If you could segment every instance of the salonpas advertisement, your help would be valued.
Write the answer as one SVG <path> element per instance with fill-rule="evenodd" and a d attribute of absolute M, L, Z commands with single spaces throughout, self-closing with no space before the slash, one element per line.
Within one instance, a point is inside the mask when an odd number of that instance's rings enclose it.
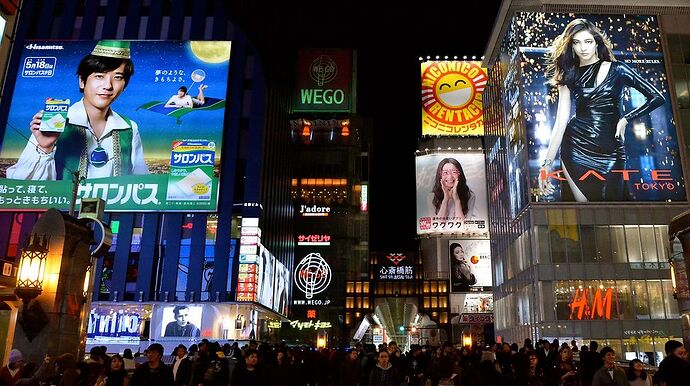
<path fill-rule="evenodd" d="M 49 208 L 69 209 L 74 180 L 78 178 L 77 205 L 81 198 L 101 198 L 106 201 L 106 211 L 216 211 L 231 42 L 222 41 L 34 41 L 24 45 L 19 71 L 0 150 L 0 210 L 33 210 Z"/>

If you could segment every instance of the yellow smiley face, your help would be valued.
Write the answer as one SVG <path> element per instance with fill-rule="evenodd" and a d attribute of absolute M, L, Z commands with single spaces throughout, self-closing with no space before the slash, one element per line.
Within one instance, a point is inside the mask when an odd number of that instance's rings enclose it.
<path fill-rule="evenodd" d="M 450 73 L 441 77 L 436 84 L 436 88 L 435 89 L 437 97 L 443 104 L 453 108 L 458 108 L 465 105 L 472 100 L 473 92 L 472 82 L 462 74 L 456 73 Z"/>

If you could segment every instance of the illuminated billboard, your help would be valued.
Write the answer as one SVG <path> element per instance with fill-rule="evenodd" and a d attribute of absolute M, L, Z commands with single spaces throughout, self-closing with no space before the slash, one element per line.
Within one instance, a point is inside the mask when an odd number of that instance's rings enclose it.
<path fill-rule="evenodd" d="M 484 136 L 482 95 L 488 79 L 486 68 L 481 68 L 481 62 L 469 61 L 426 61 L 421 64 L 422 131 L 422 135 Z"/>
<path fill-rule="evenodd" d="M 487 232 L 488 209 L 485 176 L 484 156 L 480 151 L 459 153 L 440 153 L 416 157 L 417 230 L 417 234 L 482 234 Z"/>
<path fill-rule="evenodd" d="M 87 332 L 87 343 L 94 344 L 101 342 L 138 343 L 143 335 L 145 321 L 149 320 L 151 312 L 150 306 L 146 305 L 110 305 L 106 306 L 93 304 L 90 311 Z"/>
<path fill-rule="evenodd" d="M 675 126 L 658 21 L 655 16 L 629 15 L 599 15 L 520 13 L 515 16 L 514 28 L 507 40 L 515 39 L 518 47 L 520 93 L 524 118 L 532 200 L 553 202 L 576 201 L 620 202 L 631 201 L 686 201 L 677 132 Z"/>
<path fill-rule="evenodd" d="M 82 180 L 78 187 L 77 198 L 101 198 L 106 200 L 106 211 L 216 211 L 231 42 L 216 41 L 31 41 L 24 46 L 0 153 L 0 210 L 35 210 L 53 207 L 64 210 L 69 209 L 75 173 Z"/>
<path fill-rule="evenodd" d="M 490 240 L 450 240 L 448 243 L 448 253 L 450 262 L 451 292 L 488 291 L 492 291 L 492 282 Z"/>
<path fill-rule="evenodd" d="M 296 264 L 294 269 L 293 280 L 294 287 L 293 296 L 293 305 L 300 306 L 318 306 L 331 304 L 329 289 L 333 277 L 331 268 L 325 257 L 325 254 L 320 252 L 310 252 L 303 256 Z"/>
<path fill-rule="evenodd" d="M 350 112 L 352 107 L 351 94 L 352 62 L 352 55 L 349 49 L 304 49 L 299 51 L 297 66 L 295 93 L 293 99 L 293 110 L 297 112 Z"/>
<path fill-rule="evenodd" d="M 375 268 L 376 269 L 375 274 L 377 280 L 384 281 L 414 280 L 415 266 L 414 256 L 411 256 L 406 253 L 395 252 L 382 254 L 378 257 L 378 263 Z"/>

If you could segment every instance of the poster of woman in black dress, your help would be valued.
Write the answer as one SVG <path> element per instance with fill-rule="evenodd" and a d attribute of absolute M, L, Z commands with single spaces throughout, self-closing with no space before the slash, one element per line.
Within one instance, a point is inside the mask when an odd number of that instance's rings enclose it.
<path fill-rule="evenodd" d="M 530 176 L 534 194 L 539 201 L 557 201 L 598 202 L 684 200 L 685 194 L 676 131 L 671 108 L 657 21 L 654 16 L 592 15 L 543 14 L 525 13 L 518 16 L 524 20 L 522 31 L 517 32 L 523 65 L 522 82 L 524 90 L 523 107 L 529 146 Z M 531 36 L 528 43 L 524 36 Z"/>
<path fill-rule="evenodd" d="M 477 281 L 475 276 L 472 272 L 470 265 L 465 257 L 464 247 L 459 243 L 451 243 L 449 247 L 451 266 L 451 292 L 466 292 L 470 290 L 470 286 L 475 285 Z"/>

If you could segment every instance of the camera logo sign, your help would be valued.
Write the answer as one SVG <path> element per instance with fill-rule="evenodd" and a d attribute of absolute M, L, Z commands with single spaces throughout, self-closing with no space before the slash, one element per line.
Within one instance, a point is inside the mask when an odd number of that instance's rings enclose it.
<path fill-rule="evenodd" d="M 319 253 L 310 253 L 301 260 L 295 269 L 294 280 L 296 287 L 305 294 L 306 299 L 312 299 L 314 295 L 318 294 L 326 290 L 330 284 L 331 280 L 331 268 Z"/>

